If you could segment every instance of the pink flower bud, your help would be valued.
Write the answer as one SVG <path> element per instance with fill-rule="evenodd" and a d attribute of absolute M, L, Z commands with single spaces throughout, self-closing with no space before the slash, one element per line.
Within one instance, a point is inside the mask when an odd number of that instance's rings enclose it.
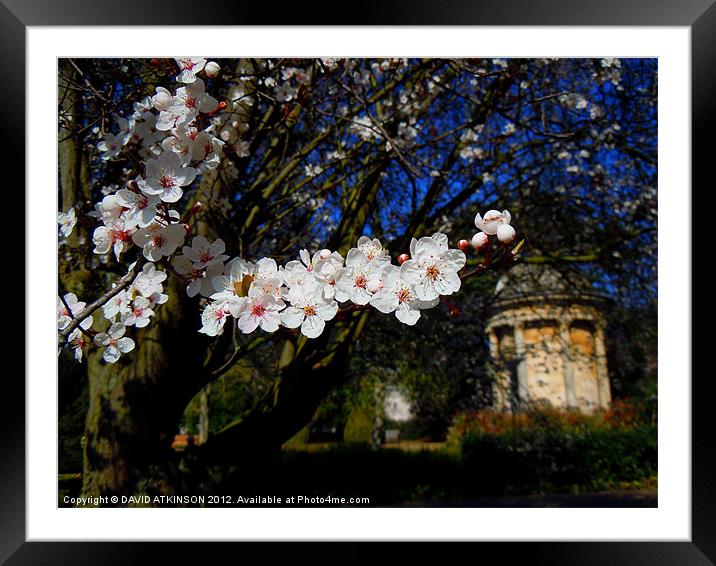
<path fill-rule="evenodd" d="M 457 246 L 463 253 L 467 253 L 467 252 L 469 248 L 470 244 L 467 240 L 463 239 L 462 239 L 458 242 Z"/>
<path fill-rule="evenodd" d="M 479 250 L 483 248 L 488 244 L 489 240 L 488 235 L 484 232 L 478 232 L 473 236 L 471 240 L 471 244 L 474 249 Z"/>
<path fill-rule="evenodd" d="M 398 263 L 402 265 L 402 264 L 410 259 L 410 256 L 407 254 L 401 254 L 398 258 Z"/>
<path fill-rule="evenodd" d="M 209 61 L 204 68 L 205 73 L 207 77 L 212 78 L 216 77 L 220 71 L 220 67 L 217 63 L 213 61 Z"/>
<path fill-rule="evenodd" d="M 498 227 L 497 232 L 497 237 L 499 241 L 505 244 L 509 243 L 513 241 L 515 237 L 515 229 L 511 225 L 507 224 L 503 224 Z"/>

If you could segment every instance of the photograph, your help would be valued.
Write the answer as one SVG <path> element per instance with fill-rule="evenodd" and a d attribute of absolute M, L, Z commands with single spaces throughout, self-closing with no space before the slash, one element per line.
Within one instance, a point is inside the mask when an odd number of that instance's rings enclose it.
<path fill-rule="evenodd" d="M 147 508 L 347 507 L 354 508 L 659 508 L 658 228 L 660 59 L 656 57 L 402 57 L 381 57 L 58 57 L 46 90 L 57 92 L 57 376 L 57 437 L 57 508 Z"/>

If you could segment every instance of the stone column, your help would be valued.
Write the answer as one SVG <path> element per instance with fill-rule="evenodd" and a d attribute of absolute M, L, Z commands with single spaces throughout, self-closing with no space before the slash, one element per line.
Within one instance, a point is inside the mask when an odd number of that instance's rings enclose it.
<path fill-rule="evenodd" d="M 493 384 L 493 390 L 494 400 L 493 407 L 501 411 L 506 409 L 506 397 L 504 380 L 504 376 L 500 367 L 499 344 L 497 335 L 491 327 L 488 331 L 489 345 L 492 362 L 492 367 L 495 368 L 495 381 Z"/>
<path fill-rule="evenodd" d="M 611 402 L 611 396 L 609 379 L 607 367 L 606 351 L 604 339 L 604 331 L 602 323 L 596 321 L 595 326 L 595 358 L 597 374 L 597 381 L 600 407 L 607 408 Z"/>
<path fill-rule="evenodd" d="M 514 329 L 515 348 L 517 368 L 518 394 L 519 402 L 521 405 L 527 402 L 529 398 L 526 353 L 524 338 L 524 322 L 516 322 Z"/>
<path fill-rule="evenodd" d="M 559 321 L 559 330 L 563 356 L 564 371 L 565 393 L 565 402 L 567 408 L 577 408 L 577 401 L 574 384 L 574 374 L 572 360 L 570 329 L 569 325 L 571 321 L 563 319 Z"/>

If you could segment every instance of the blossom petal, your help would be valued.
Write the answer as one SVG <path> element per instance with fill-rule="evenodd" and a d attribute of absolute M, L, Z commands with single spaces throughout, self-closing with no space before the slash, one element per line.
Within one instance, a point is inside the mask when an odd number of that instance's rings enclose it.
<path fill-rule="evenodd" d="M 312 316 L 307 316 L 303 322 L 301 326 L 301 333 L 310 338 L 315 338 L 319 336 L 323 331 L 325 327 L 325 323 L 323 319 L 319 316 L 314 315 Z"/>

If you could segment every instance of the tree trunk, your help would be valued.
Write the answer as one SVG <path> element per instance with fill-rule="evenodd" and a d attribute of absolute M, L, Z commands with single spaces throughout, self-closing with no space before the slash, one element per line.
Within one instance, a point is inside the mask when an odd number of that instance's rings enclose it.
<path fill-rule="evenodd" d="M 202 366 L 210 341 L 196 332 L 196 304 L 188 304 L 183 286 L 171 278 L 168 291 L 170 301 L 156 308 L 156 315 L 149 327 L 137 330 L 135 350 L 114 364 L 104 364 L 100 350 L 89 355 L 89 408 L 87 416 L 83 479 L 84 495 L 133 495 L 139 493 L 172 492 L 172 469 L 178 458 L 170 448 L 186 405 L 203 384 Z"/>

